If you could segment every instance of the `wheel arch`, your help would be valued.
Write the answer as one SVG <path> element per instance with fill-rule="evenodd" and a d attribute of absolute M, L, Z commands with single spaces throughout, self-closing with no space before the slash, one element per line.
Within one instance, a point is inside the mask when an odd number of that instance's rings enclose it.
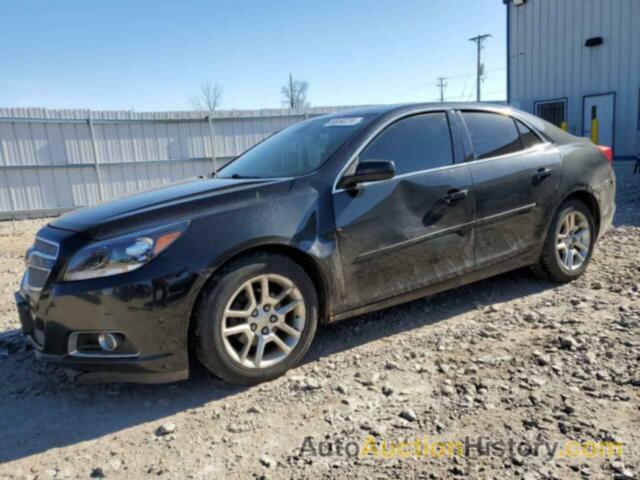
<path fill-rule="evenodd" d="M 587 206 L 593 215 L 596 230 L 595 238 L 598 238 L 600 232 L 601 218 L 600 207 L 596 195 L 587 186 L 580 186 L 570 191 L 560 198 L 560 200 L 552 208 L 554 209 L 549 211 L 549 215 L 543 232 L 542 241 L 543 244 L 547 236 L 555 215 L 564 203 L 573 199 L 579 200 Z"/>
<path fill-rule="evenodd" d="M 207 277 L 200 286 L 193 303 L 189 317 L 188 331 L 189 351 L 190 357 L 195 351 L 192 344 L 197 325 L 195 319 L 204 294 L 214 283 L 220 280 L 216 275 L 225 267 L 243 257 L 261 253 L 279 254 L 288 257 L 302 267 L 312 280 L 318 296 L 319 319 L 320 323 L 327 323 L 329 318 L 329 301 L 330 293 L 328 281 L 319 264 L 311 255 L 288 243 L 280 242 L 276 239 L 272 239 L 267 243 L 248 246 L 231 253 L 223 258 L 209 273 Z"/>
<path fill-rule="evenodd" d="M 600 232 L 601 220 L 601 212 L 598 200 L 595 194 L 587 188 L 581 188 L 571 191 L 560 203 L 558 208 L 567 201 L 575 199 L 580 201 L 588 207 L 592 214 L 594 220 L 596 232 L 594 237 L 598 238 Z"/>

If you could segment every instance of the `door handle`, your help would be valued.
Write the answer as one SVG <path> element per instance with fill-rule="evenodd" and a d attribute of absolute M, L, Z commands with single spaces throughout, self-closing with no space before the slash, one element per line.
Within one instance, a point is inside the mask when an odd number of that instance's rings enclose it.
<path fill-rule="evenodd" d="M 468 190 L 459 190 L 455 189 L 449 191 L 444 197 L 444 201 L 449 205 L 453 205 L 466 197 L 468 193 Z"/>
<path fill-rule="evenodd" d="M 535 179 L 539 181 L 543 180 L 547 178 L 552 175 L 552 170 L 549 168 L 539 168 L 536 173 L 534 177 Z"/>

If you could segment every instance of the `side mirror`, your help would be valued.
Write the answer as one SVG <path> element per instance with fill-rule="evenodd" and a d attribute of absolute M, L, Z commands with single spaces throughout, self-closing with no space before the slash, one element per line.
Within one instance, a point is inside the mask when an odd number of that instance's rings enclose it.
<path fill-rule="evenodd" d="M 358 164 L 354 173 L 352 174 L 343 176 L 337 186 L 340 188 L 351 188 L 360 183 L 386 180 L 394 177 L 395 173 L 395 165 L 393 161 L 367 161 Z"/>

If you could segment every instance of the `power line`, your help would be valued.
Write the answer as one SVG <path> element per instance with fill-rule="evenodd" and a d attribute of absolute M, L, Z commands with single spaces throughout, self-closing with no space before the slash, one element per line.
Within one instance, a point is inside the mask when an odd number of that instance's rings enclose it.
<path fill-rule="evenodd" d="M 438 77 L 437 80 L 438 80 L 437 87 L 439 88 L 440 92 L 440 102 L 444 102 L 444 90 L 447 86 L 446 77 Z"/>
<path fill-rule="evenodd" d="M 482 79 L 484 72 L 484 66 L 481 61 L 481 51 L 483 47 L 482 44 L 486 39 L 492 36 L 489 34 L 483 34 L 469 39 L 469 41 L 475 42 L 477 46 L 477 64 L 476 87 L 476 98 L 477 102 L 481 102 L 481 85 Z"/>
<path fill-rule="evenodd" d="M 422 89 L 432 86 L 434 84 L 430 83 L 424 83 L 412 88 L 401 92 L 396 95 L 404 96 Z M 466 74 L 452 75 L 448 75 L 444 78 L 448 80 L 464 79 L 467 80 L 475 74 L 473 73 L 468 73 Z M 484 73 L 490 73 L 504 71 L 506 70 L 506 67 L 499 67 L 501 68 L 489 69 L 485 70 Z M 466 80 L 465 82 L 465 87 L 463 90 L 463 94 L 466 89 Z"/>
<path fill-rule="evenodd" d="M 466 91 L 469 78 L 472 74 L 468 74 L 465 76 L 463 88 L 461 93 L 461 97 L 464 97 Z M 473 63 L 473 55 L 472 55 L 468 64 L 467 72 L 471 71 L 471 70 Z"/>
<path fill-rule="evenodd" d="M 473 73 L 465 73 L 467 74 L 447 75 L 446 79 L 460 79 L 467 78 L 474 75 Z M 505 67 L 495 68 L 488 70 L 484 71 L 487 72 L 495 72 L 502 71 L 506 70 L 506 65 Z M 471 62 L 473 62 L 473 57 L 472 55 Z"/>
<path fill-rule="evenodd" d="M 445 101 L 456 100 L 468 101 L 470 100 L 469 96 L 451 96 L 449 97 L 445 97 Z M 492 91 L 484 92 L 484 95 L 506 95 L 506 91 L 504 90 L 494 90 Z"/>

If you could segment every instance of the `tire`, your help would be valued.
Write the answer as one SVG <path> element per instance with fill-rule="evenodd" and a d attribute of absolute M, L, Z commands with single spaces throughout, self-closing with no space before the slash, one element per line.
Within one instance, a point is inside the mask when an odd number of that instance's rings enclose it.
<path fill-rule="evenodd" d="M 577 278 L 584 273 L 591 259 L 596 238 L 595 222 L 591 211 L 581 200 L 568 200 L 561 205 L 554 216 L 547 234 L 540 259 L 532 267 L 535 274 L 544 279 L 559 282 L 569 282 Z M 589 241 L 588 247 L 584 249 L 584 243 L 579 241 L 574 244 L 580 247 L 575 249 L 581 254 L 586 255 L 579 265 L 574 264 L 572 268 L 568 268 L 565 261 L 567 249 L 558 247 L 559 244 L 571 245 L 572 240 L 564 243 L 558 236 L 567 230 L 564 222 L 568 215 L 573 215 L 575 219 L 581 219 L 580 225 L 588 226 Z M 574 254 L 573 259 L 580 258 Z"/>
<path fill-rule="evenodd" d="M 316 332 L 318 320 L 318 300 L 314 284 L 302 267 L 284 255 L 261 253 L 244 257 L 223 268 L 215 277 L 201 297 L 196 313 L 195 341 L 198 359 L 212 373 L 228 382 L 238 384 L 256 384 L 276 378 L 299 363 L 309 348 Z M 262 286 L 266 277 L 269 293 L 266 302 L 262 295 Z M 239 318 L 229 315 L 230 311 L 244 315 L 251 311 L 250 316 Z M 292 292 L 279 303 L 272 303 L 288 291 Z M 227 332 L 242 330 L 235 335 Z M 263 355 L 259 355 L 261 343 Z M 279 314 L 290 308 L 287 313 Z M 251 291 L 254 296 L 251 301 Z"/>

